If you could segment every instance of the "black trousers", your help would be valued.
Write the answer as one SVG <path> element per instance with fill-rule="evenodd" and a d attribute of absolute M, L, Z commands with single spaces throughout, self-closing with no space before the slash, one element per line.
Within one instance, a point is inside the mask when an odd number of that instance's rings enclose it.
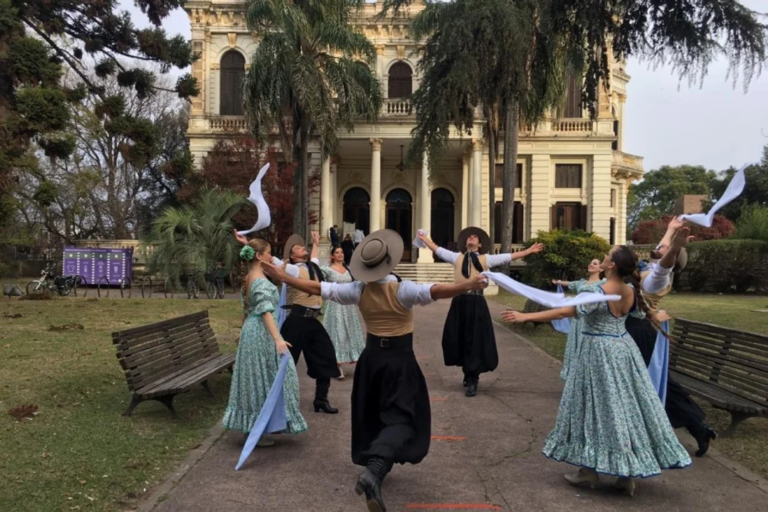
<path fill-rule="evenodd" d="M 673 428 L 686 428 L 695 436 L 702 431 L 706 414 L 690 397 L 678 383 L 674 381 L 670 374 L 668 381 L 665 408 L 669 421 Z M 629 316 L 626 321 L 626 329 L 638 346 L 643 357 L 645 364 L 649 365 L 656 343 L 657 333 L 650 321 L 646 319 L 640 319 Z"/>
<path fill-rule="evenodd" d="M 358 360 L 354 376 L 352 395 L 352 459 L 355 464 L 365 466 L 370 459 L 381 459 L 390 463 L 418 463 L 426 456 L 429 450 L 431 435 L 431 412 L 427 385 L 412 349 L 412 334 L 385 340 L 368 333 L 366 347 Z"/>
<path fill-rule="evenodd" d="M 314 379 L 330 379 L 341 375 L 339 370 L 333 343 L 321 322 L 315 318 L 302 316 L 298 314 L 290 312 L 283 323 L 281 334 L 284 340 L 292 345 L 290 351 L 296 364 L 303 352 L 307 365 L 307 374 Z"/>

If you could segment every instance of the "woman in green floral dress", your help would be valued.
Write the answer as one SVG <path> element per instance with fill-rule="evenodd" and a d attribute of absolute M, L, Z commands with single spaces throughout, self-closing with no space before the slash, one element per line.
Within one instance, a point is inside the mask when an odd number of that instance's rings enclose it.
<path fill-rule="evenodd" d="M 605 282 L 605 279 L 601 279 L 601 261 L 598 259 L 593 259 L 588 266 L 588 279 L 581 279 L 577 281 L 572 281 L 552 280 L 553 284 L 566 287 L 570 291 L 578 293 L 585 292 L 599 292 L 598 288 Z M 582 324 L 582 317 L 578 316 L 571 319 L 569 331 L 567 338 L 563 361 L 563 366 L 560 374 L 560 378 L 565 381 L 569 370 L 574 361 L 578 358 Z"/>
<path fill-rule="evenodd" d="M 330 301 L 327 302 L 323 320 L 323 324 L 333 342 L 341 376 L 337 379 L 344 380 L 344 374 L 341 365 L 356 363 L 365 346 L 365 340 L 359 318 L 357 305 L 341 305 Z M 325 281 L 337 283 L 351 283 L 354 279 L 345 262 L 344 252 L 340 246 L 332 247 L 330 262 L 330 266 L 321 267 Z"/>
<path fill-rule="evenodd" d="M 637 258 L 629 248 L 622 246 L 612 249 L 600 265 L 606 274 L 606 283 L 598 290 L 606 294 L 620 295 L 621 299 L 615 302 L 603 302 L 530 314 L 508 311 L 502 315 L 503 321 L 518 323 L 535 320 L 542 322 L 579 315 L 583 318 L 580 354 L 568 372 L 555 427 L 545 441 L 543 452 L 548 457 L 581 467 L 577 472 L 565 475 L 566 480 L 573 485 L 588 484 L 594 488 L 599 480 L 599 473 L 618 477 L 615 486 L 631 496 L 636 487 L 633 478 L 659 475 L 662 469 L 683 468 L 691 464 L 690 456 L 678 440 L 668 420 L 663 406 L 654 388 L 638 347 L 626 331 L 625 319 L 637 304 L 647 314 L 647 305 L 636 299 L 634 287 L 624 284 L 623 280 L 634 274 Z"/>
<path fill-rule="evenodd" d="M 243 281 L 243 293 L 244 321 L 241 332 L 231 384 L 229 402 L 224 415 L 223 424 L 226 428 L 240 431 L 246 434 L 252 429 L 278 373 L 280 355 L 287 352 L 290 345 L 280 335 L 273 315 L 278 301 L 278 289 L 264 275 L 261 268 L 261 261 L 272 262 L 270 245 L 262 239 L 252 239 L 241 251 L 240 256 L 248 265 L 248 272 Z M 299 385 L 296 368 L 290 357 L 284 381 L 284 397 L 287 426 L 285 433 L 296 434 L 307 431 L 307 424 L 299 410 Z M 270 446 L 273 442 L 262 438 L 258 446 Z"/>

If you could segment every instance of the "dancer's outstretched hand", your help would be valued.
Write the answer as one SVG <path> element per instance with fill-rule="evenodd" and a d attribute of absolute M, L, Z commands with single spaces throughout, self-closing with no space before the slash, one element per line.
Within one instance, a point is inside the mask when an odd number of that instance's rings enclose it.
<path fill-rule="evenodd" d="M 526 321 L 527 314 L 512 310 L 508 310 L 503 312 L 501 318 L 506 323 L 522 323 Z"/>
<path fill-rule="evenodd" d="M 682 248 L 686 246 L 690 242 L 695 239 L 695 236 L 690 235 L 690 228 L 686 227 L 683 227 L 677 230 L 672 240 L 672 246 L 678 248 Z"/>
<path fill-rule="evenodd" d="M 484 289 L 488 287 L 489 283 L 487 276 L 481 274 L 477 274 L 471 279 L 472 285 L 471 289 L 476 290 L 480 290 Z"/>
<path fill-rule="evenodd" d="M 671 320 L 673 318 L 665 311 L 663 310 L 659 310 L 654 316 L 655 320 L 660 323 Z"/>
<path fill-rule="evenodd" d="M 544 249 L 544 245 L 541 243 L 536 243 L 529 247 L 526 251 L 527 254 L 535 254 L 540 252 Z"/>
<path fill-rule="evenodd" d="M 248 241 L 246 237 L 242 235 L 238 234 L 237 229 L 233 229 L 235 237 L 240 244 L 245 245 L 249 242 Z"/>
<path fill-rule="evenodd" d="M 318 244 L 320 239 L 319 234 L 318 232 L 313 231 L 311 234 L 313 245 Z"/>
<path fill-rule="evenodd" d="M 677 230 L 683 227 L 685 222 L 685 221 L 680 218 L 679 216 L 674 216 L 668 225 L 668 230 Z"/>
<path fill-rule="evenodd" d="M 274 281 L 282 283 L 286 274 L 285 270 L 288 262 L 284 262 L 283 265 L 278 266 L 271 263 L 267 263 L 265 260 L 261 265 L 263 272 L 270 278 Z"/>

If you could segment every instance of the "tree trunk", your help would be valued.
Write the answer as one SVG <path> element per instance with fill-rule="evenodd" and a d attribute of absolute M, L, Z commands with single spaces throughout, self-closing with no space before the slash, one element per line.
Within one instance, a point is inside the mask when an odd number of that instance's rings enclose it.
<path fill-rule="evenodd" d="M 295 211 L 293 223 L 293 232 L 302 236 L 307 242 L 308 238 L 308 205 L 309 199 L 308 194 L 309 150 L 309 143 L 310 129 L 303 124 L 299 127 L 298 140 L 298 144 L 294 145 L 294 160 L 297 166 L 294 175 L 293 183 L 294 187 L 294 199 Z"/>
<path fill-rule="evenodd" d="M 489 150 L 488 156 L 489 166 L 489 234 L 491 242 L 495 244 L 495 173 L 497 146 L 497 134 L 494 108 L 484 107 L 484 114 L 486 118 L 486 136 L 488 140 Z"/>
<path fill-rule="evenodd" d="M 514 222 L 514 197 L 517 163 L 519 136 L 519 105 L 516 100 L 512 100 L 506 105 L 505 121 L 504 164 L 502 208 L 502 220 L 503 228 L 502 232 L 501 253 L 506 253 L 510 252 Z"/>

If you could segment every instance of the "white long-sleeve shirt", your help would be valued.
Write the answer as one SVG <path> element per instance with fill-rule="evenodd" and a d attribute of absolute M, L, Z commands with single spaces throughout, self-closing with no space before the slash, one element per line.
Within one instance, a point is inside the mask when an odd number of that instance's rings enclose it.
<path fill-rule="evenodd" d="M 650 264 L 651 272 L 643 279 L 642 288 L 646 292 L 652 294 L 657 294 L 663 291 L 670 286 L 673 268 L 666 269 L 657 262 Z"/>
<path fill-rule="evenodd" d="M 508 253 L 504 254 L 487 254 L 486 259 L 488 267 L 491 268 L 509 264 L 512 260 L 511 254 Z M 435 253 L 439 259 L 455 265 L 461 255 L 461 253 L 450 251 L 441 247 L 439 247 Z"/>
<path fill-rule="evenodd" d="M 321 297 L 325 300 L 329 300 L 344 305 L 358 305 L 365 285 L 366 284 L 358 281 L 350 283 L 337 283 L 321 282 Z M 426 305 L 434 302 L 431 296 L 431 289 L 434 284 L 419 284 L 405 280 L 400 283 L 397 294 L 397 298 L 401 305 L 407 309 L 411 309 L 417 305 Z M 388 275 L 377 283 L 397 282 L 396 276 Z"/>
<path fill-rule="evenodd" d="M 300 277 L 300 267 L 306 267 L 306 263 L 292 264 L 289 263 L 286 267 L 286 274 L 292 277 L 296 278 Z M 278 258 L 273 256 L 273 265 L 280 266 L 284 264 L 284 261 Z M 319 261 L 317 258 L 313 258 L 311 261 L 319 266 Z M 311 308 L 314 309 L 320 309 L 318 308 Z"/>

